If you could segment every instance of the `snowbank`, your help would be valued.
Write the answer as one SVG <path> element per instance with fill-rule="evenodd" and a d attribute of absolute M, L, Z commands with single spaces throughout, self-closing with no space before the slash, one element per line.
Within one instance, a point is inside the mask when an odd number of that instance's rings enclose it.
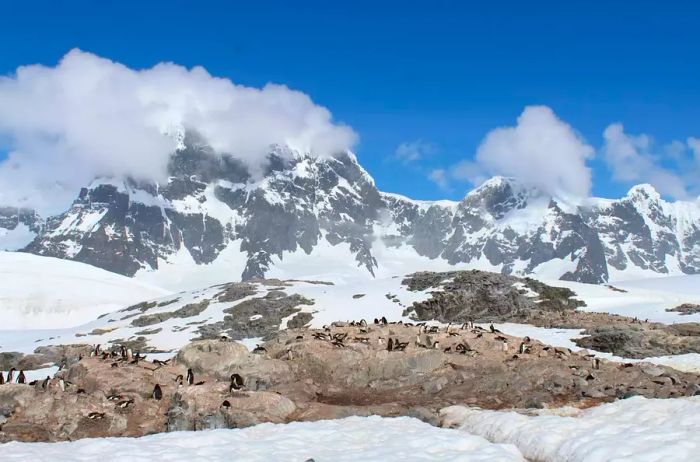
<path fill-rule="evenodd" d="M 182 461 L 205 460 L 209 462 L 222 461 L 304 461 L 312 457 L 316 462 L 335 461 L 484 461 L 524 461 L 518 450 L 510 445 L 493 444 L 482 438 L 447 429 L 441 429 L 411 418 L 384 418 L 374 417 L 352 417 L 340 420 L 294 423 L 284 425 L 264 424 L 244 429 L 167 433 L 137 438 L 120 438 L 88 439 L 64 443 L 10 443 L 0 446 L 4 461 L 50 460 L 54 462 L 71 461 L 127 461 L 131 462 L 159 460 Z"/>
<path fill-rule="evenodd" d="M 514 444 L 526 458 L 543 462 L 577 462 L 632 461 L 639 462 L 700 460 L 700 439 L 696 433 L 700 425 L 700 397 L 660 400 L 635 397 L 581 411 L 569 408 L 558 410 L 540 411 L 541 415 L 527 416 L 513 412 L 475 410 L 459 406 L 452 406 L 441 411 L 445 424 L 485 438 L 492 442 Z"/>

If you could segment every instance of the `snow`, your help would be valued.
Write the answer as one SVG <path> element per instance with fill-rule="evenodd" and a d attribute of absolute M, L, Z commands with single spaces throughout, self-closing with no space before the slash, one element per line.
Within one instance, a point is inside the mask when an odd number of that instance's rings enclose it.
<path fill-rule="evenodd" d="M 700 303 L 700 290 L 696 288 L 694 293 L 682 293 L 676 289 L 681 285 L 687 288 L 686 291 L 691 291 L 692 281 L 697 276 L 685 276 L 677 278 L 673 277 L 641 281 L 637 284 L 633 282 L 613 283 L 613 287 L 622 289 L 627 292 L 616 291 L 605 285 L 598 285 L 556 280 L 539 279 L 547 284 L 558 287 L 567 287 L 577 293 L 576 298 L 584 301 L 587 305 L 578 310 L 594 312 L 603 312 L 658 322 L 669 324 L 691 322 L 700 322 L 700 314 L 682 315 L 676 312 L 667 312 L 666 309 L 675 307 L 683 303 Z"/>
<path fill-rule="evenodd" d="M 584 349 L 574 344 L 573 339 L 584 337 L 583 329 L 544 328 L 525 324 L 509 323 L 494 323 L 494 327 L 508 335 L 523 337 L 528 336 L 545 344 L 557 347 L 569 348 L 573 351 L 579 351 Z M 610 353 L 588 350 L 592 355 L 613 361 L 626 363 L 643 362 L 667 366 L 685 372 L 700 373 L 700 354 L 693 353 L 637 359 L 615 356 Z"/>
<path fill-rule="evenodd" d="M 86 264 L 25 253 L 0 252 L 0 305 L 2 309 L 2 329 L 57 328 L 80 324 L 94 319 L 101 314 L 113 311 L 136 302 L 161 296 L 170 292 Z"/>
<path fill-rule="evenodd" d="M 528 416 L 513 412 L 477 410 L 458 406 L 452 406 L 441 411 L 445 423 L 456 426 L 468 433 L 482 436 L 492 442 L 515 444 L 526 459 L 542 462 L 597 462 L 618 461 L 640 462 L 700 460 L 700 439 L 697 435 L 697 430 L 700 426 L 700 397 L 669 399 L 663 400 L 635 397 L 585 410 L 580 410 L 569 408 L 541 411 L 540 415 Z"/>
<path fill-rule="evenodd" d="M 210 462 L 235 460 L 243 462 L 266 461 L 303 461 L 313 458 L 316 462 L 333 461 L 339 462 L 362 461 L 458 461 L 489 462 L 524 461 L 518 450 L 511 445 L 492 444 L 483 438 L 448 429 L 437 428 L 413 418 L 384 418 L 373 416 L 311 422 L 298 422 L 287 424 L 263 424 L 243 429 L 164 433 L 137 438 L 119 438 L 85 439 L 73 442 L 51 443 L 8 443 L 0 446 L 5 461 L 50 460 L 54 462 L 71 461 L 125 461 L 133 462 L 157 460 L 180 461 L 205 460 Z"/>

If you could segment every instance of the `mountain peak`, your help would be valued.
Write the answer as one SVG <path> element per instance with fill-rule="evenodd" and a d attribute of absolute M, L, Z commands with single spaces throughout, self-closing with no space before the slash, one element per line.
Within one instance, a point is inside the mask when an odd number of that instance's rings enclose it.
<path fill-rule="evenodd" d="M 661 199 L 661 196 L 652 184 L 644 183 L 633 186 L 627 193 L 626 197 L 632 199 L 637 199 L 635 198 L 657 201 Z"/>

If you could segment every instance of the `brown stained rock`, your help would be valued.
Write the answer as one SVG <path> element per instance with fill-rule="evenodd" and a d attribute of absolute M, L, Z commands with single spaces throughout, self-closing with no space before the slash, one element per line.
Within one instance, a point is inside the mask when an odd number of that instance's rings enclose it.
<path fill-rule="evenodd" d="M 439 343 L 439 348 L 425 348 L 418 327 L 399 324 L 362 328 L 344 323 L 325 330 L 297 329 L 282 331 L 264 345 L 266 351 L 254 354 L 236 342 L 215 340 L 196 341 L 187 346 L 165 367 L 142 361 L 137 364 L 90 356 L 58 373 L 69 383 L 63 392 L 55 378 L 46 390 L 26 385 L 0 385 L 0 440 L 49 441 L 108 436 L 135 436 L 165 431 L 242 427 L 264 422 L 283 422 L 375 414 L 387 416 L 411 415 L 432 423 L 438 422 L 437 410 L 453 404 L 473 405 L 491 409 L 552 407 L 565 405 L 586 406 L 636 395 L 660 398 L 669 398 L 700 393 L 700 376 L 644 363 L 626 365 L 602 360 L 597 364 L 584 352 L 572 352 L 533 341 L 528 343 L 528 353 L 516 353 L 522 339 L 481 330 L 442 329 L 430 335 L 430 341 Z M 176 376 L 185 375 L 188 368 L 194 369 L 196 385 L 177 386 Z M 245 387 L 240 390 L 229 390 L 229 375 L 234 372 L 244 377 Z M 404 351 L 387 351 L 388 338 L 407 343 Z M 151 394 L 156 382 L 162 388 L 162 400 L 152 399 Z M 466 354 L 457 353 L 457 345 L 469 344 Z M 345 337 L 342 342 L 330 340 L 327 336 Z M 130 404 L 124 408 L 117 405 L 128 400 Z"/>

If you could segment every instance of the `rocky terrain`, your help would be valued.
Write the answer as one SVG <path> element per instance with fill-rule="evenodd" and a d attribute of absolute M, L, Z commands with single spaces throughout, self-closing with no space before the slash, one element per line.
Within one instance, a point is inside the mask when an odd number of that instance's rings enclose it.
<path fill-rule="evenodd" d="M 630 358 L 641 358 L 689 353 L 700 353 L 700 323 L 682 323 L 670 325 L 605 313 L 586 312 L 576 309 L 585 304 L 576 298 L 574 292 L 566 288 L 553 287 L 530 278 L 519 278 L 474 270 L 436 273 L 432 272 L 416 273 L 407 277 L 403 282 L 412 290 L 429 290 L 431 295 L 428 299 L 405 308 L 404 314 L 418 321 L 438 320 L 444 323 L 485 322 L 513 322 L 549 328 L 584 329 L 585 337 L 574 340 L 579 346 Z M 694 305 L 686 304 L 673 310 L 690 311 Z"/>
<path fill-rule="evenodd" d="M 700 257 L 696 244 L 700 238 L 700 209 L 693 203 L 668 203 L 649 184 L 634 187 L 620 200 L 592 199 L 577 206 L 507 178 L 495 177 L 467 194 L 461 201 L 417 201 L 398 195 L 383 193 L 350 152 L 318 158 L 281 146 L 271 147 L 263 175 L 252 175 L 237 158 L 216 153 L 195 133 L 185 133 L 179 150 L 172 155 L 167 184 L 139 183 L 128 178 L 97 179 L 82 189 L 69 209 L 58 215 L 40 218 L 32 211 L 0 207 L 0 228 L 6 233 L 19 229 L 27 236 L 21 245 L 16 237 L 7 246 L 36 254 L 80 261 L 129 276 L 142 272 L 156 272 L 176 265 L 194 271 L 216 262 L 244 280 L 267 275 L 291 257 L 325 258 L 327 251 L 344 256 L 349 273 L 359 269 L 371 276 L 400 254 L 406 266 L 424 265 L 428 259 L 451 265 L 468 264 L 516 275 L 543 274 L 560 279 L 594 283 L 607 282 L 611 276 L 630 272 L 654 274 L 700 273 Z"/>
<path fill-rule="evenodd" d="M 414 416 L 437 425 L 437 410 L 456 403 L 492 409 L 527 408 L 568 405 L 586 406 L 636 395 L 667 398 L 700 394 L 700 376 L 648 364 L 621 364 L 593 358 L 585 353 L 550 347 L 533 340 L 512 337 L 487 329 L 456 326 L 437 328 L 398 323 L 376 324 L 371 319 L 369 324 L 340 322 L 323 329 L 289 329 L 280 332 L 252 353 L 246 347 L 228 339 L 194 341 L 184 348 L 171 360 L 162 362 L 124 357 L 117 347 L 112 354 L 71 358 L 55 378 L 30 384 L 7 384 L 0 386 L 0 440 L 52 441 L 105 436 L 134 436 L 166 431 L 243 427 L 258 423 L 324 419 L 356 415 Z M 185 378 L 189 368 L 194 373 L 191 386 Z M 156 383 L 163 395 L 153 397 Z"/>

